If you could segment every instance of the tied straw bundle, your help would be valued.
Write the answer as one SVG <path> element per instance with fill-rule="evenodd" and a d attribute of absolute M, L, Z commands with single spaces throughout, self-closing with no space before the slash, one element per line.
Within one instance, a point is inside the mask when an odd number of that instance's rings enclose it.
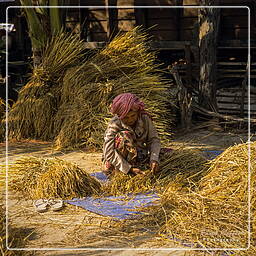
<path fill-rule="evenodd" d="M 194 248 L 246 248 L 248 245 L 249 231 L 251 234 L 251 246 L 249 250 L 239 252 L 239 255 L 255 255 L 256 251 L 255 243 L 256 239 L 255 230 L 256 230 L 255 219 L 256 213 L 255 209 L 256 187 L 256 167 L 255 163 L 256 151 L 256 141 L 250 144 L 251 162 L 251 215 L 252 225 L 250 230 L 248 230 L 248 146 L 246 143 L 233 146 L 224 151 L 220 156 L 210 162 L 210 166 L 208 170 L 208 174 L 194 187 L 169 186 L 161 196 L 161 205 L 142 210 L 146 213 L 138 222 L 138 226 L 150 227 L 154 222 L 158 227 L 158 233 L 165 239 L 170 239 L 175 238 L 174 241 L 182 241 Z M 221 255 L 221 253 L 216 252 L 216 255 Z"/>
<path fill-rule="evenodd" d="M 42 63 L 34 69 L 32 76 L 29 82 L 20 90 L 17 102 L 12 107 L 10 111 L 8 120 L 9 124 L 9 132 L 11 137 L 18 138 L 30 138 L 46 140 L 53 139 L 55 135 L 53 121 L 54 123 L 54 115 L 56 114 L 59 104 L 63 76 L 68 69 L 80 62 L 83 57 L 83 52 L 85 49 L 83 42 L 75 35 L 74 35 L 61 32 L 49 40 L 42 54 Z"/>
<path fill-rule="evenodd" d="M 146 171 L 145 175 L 138 175 L 133 177 L 117 172 L 113 176 L 110 183 L 108 183 L 104 189 L 107 194 L 114 195 L 119 195 L 131 193 L 135 193 L 148 192 L 154 190 L 159 192 L 163 191 L 174 184 L 179 184 L 180 186 L 184 186 L 190 183 L 194 183 L 198 181 L 205 173 L 207 169 L 207 159 L 198 150 L 192 149 L 187 149 L 183 146 L 176 149 L 160 153 L 160 161 L 159 172 L 155 177 L 150 171 Z"/>
<path fill-rule="evenodd" d="M 74 68 L 68 71 L 64 78 L 64 84 L 62 90 L 61 105 L 55 119 L 55 130 L 58 131 L 58 135 L 55 139 L 56 148 L 69 148 L 85 146 L 101 147 L 103 142 L 103 135 L 110 117 L 109 111 L 109 107 L 116 95 L 126 92 L 134 93 L 143 100 L 156 123 L 156 127 L 162 136 L 167 136 L 171 123 L 172 117 L 170 114 L 170 108 L 168 100 L 168 89 L 170 86 L 162 76 L 159 71 L 159 64 L 156 64 L 157 57 L 155 52 L 150 51 L 146 43 L 148 36 L 141 28 L 137 27 L 132 30 L 122 35 L 117 36 L 102 50 L 98 52 L 81 65 Z"/>
<path fill-rule="evenodd" d="M 48 198 L 55 198 L 70 199 L 74 197 L 82 197 L 90 195 L 98 195 L 101 191 L 101 184 L 84 170 L 74 164 L 57 158 L 51 159 L 46 159 L 34 157 L 25 157 L 16 161 L 10 168 L 15 170 L 16 174 L 11 175 L 10 185 L 13 190 L 22 192 L 24 196 L 33 199 Z"/>

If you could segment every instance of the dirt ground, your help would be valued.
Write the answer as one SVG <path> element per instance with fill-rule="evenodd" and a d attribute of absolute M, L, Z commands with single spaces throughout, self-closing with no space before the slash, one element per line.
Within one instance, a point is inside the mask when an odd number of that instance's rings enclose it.
<path fill-rule="evenodd" d="M 140 235 L 132 238 L 125 233 L 112 228 L 112 225 L 117 223 L 110 218 L 101 216 L 77 207 L 66 204 L 65 208 L 58 212 L 49 211 L 44 213 L 37 213 L 33 207 L 32 201 L 23 199 L 19 194 L 15 194 L 10 191 L 8 193 L 8 217 L 10 225 L 21 232 L 26 238 L 26 248 L 32 248 L 34 252 L 33 255 L 61 255 L 65 256 L 72 255 L 118 255 L 122 256 L 129 255 L 148 255 L 152 256 L 173 255 L 188 255 L 186 251 L 182 250 L 166 249 L 176 247 L 172 241 L 163 242 L 162 247 L 164 248 L 159 248 L 160 242 L 159 238 L 155 235 L 144 232 Z M 102 170 L 101 156 L 101 152 L 89 152 L 85 150 L 80 150 L 64 152 L 54 150 L 51 143 L 35 141 L 22 141 L 18 142 L 9 142 L 7 148 L 9 164 L 14 163 L 16 159 L 23 156 L 58 157 L 75 163 L 79 166 L 86 169 L 90 173 Z M 174 134 L 169 146 L 174 148 L 184 144 L 188 147 L 197 148 L 203 150 L 224 150 L 230 146 L 248 141 L 248 135 L 246 131 L 226 132 L 220 132 L 205 130 L 192 130 L 185 133 L 178 133 Z M 0 144 L 2 154 L 0 156 L 1 165 L 5 163 L 5 144 Z M 66 248 L 66 250 L 39 250 L 42 248 Z M 251 140 L 255 142 L 255 135 L 251 133 Z M 143 250 L 143 248 L 149 248 L 149 250 Z"/>

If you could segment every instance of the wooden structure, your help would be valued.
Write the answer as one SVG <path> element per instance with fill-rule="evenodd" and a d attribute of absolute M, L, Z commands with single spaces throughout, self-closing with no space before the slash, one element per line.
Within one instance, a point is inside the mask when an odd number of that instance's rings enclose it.
<path fill-rule="evenodd" d="M 185 60 L 183 65 L 178 65 L 178 71 L 185 86 L 198 90 L 199 79 L 199 25 L 198 20 L 200 0 L 62 0 L 64 6 L 81 6 L 76 8 L 72 8 L 62 9 L 67 30 L 77 33 L 83 38 L 88 49 L 103 47 L 118 32 L 124 32 L 130 30 L 135 26 L 140 25 L 147 29 L 152 37 L 151 48 L 159 50 L 159 57 L 167 66 L 181 59 Z M 216 95 L 219 112 L 225 114 L 233 114 L 241 116 L 247 116 L 247 111 L 248 99 L 247 95 L 248 79 L 247 65 L 248 49 L 248 10 L 247 5 L 250 9 L 251 53 L 251 86 L 255 88 L 256 76 L 255 54 L 256 42 L 255 38 L 256 28 L 256 2 L 249 0 L 220 0 L 219 5 L 224 7 L 220 9 L 220 22 L 216 48 L 217 54 L 217 90 Z M 21 28 L 17 34 L 18 49 L 24 48 L 24 36 L 26 27 L 22 18 L 18 19 L 17 16 L 13 16 L 16 26 Z M 232 100 L 230 93 L 231 87 L 237 90 L 236 98 L 239 97 L 239 102 Z M 252 114 L 256 116 L 256 109 L 251 108 Z M 251 93 L 251 103 L 255 101 Z M 14 3 L 17 5 L 18 0 Z M 114 8 L 107 8 L 110 6 Z"/>

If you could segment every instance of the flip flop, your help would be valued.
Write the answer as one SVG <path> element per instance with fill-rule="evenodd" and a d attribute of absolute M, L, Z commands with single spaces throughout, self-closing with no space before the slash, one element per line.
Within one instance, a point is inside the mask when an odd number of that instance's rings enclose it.
<path fill-rule="evenodd" d="M 49 202 L 50 207 L 53 211 L 57 211 L 61 210 L 64 206 L 63 200 L 59 199 L 50 199 Z"/>
<path fill-rule="evenodd" d="M 49 203 L 48 205 L 48 200 L 44 199 L 38 199 L 39 200 L 35 200 L 33 203 L 35 208 L 37 212 L 42 213 L 42 212 L 46 212 L 48 209 Z"/>

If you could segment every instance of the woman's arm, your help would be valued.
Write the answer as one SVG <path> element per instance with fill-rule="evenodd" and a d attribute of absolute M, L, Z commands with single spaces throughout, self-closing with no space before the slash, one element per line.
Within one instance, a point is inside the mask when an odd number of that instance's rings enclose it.
<path fill-rule="evenodd" d="M 149 147 L 150 151 L 150 163 L 155 163 L 153 162 L 159 163 L 159 155 L 161 147 L 160 139 L 158 135 L 157 131 L 151 119 L 147 116 L 146 118 L 147 122 L 148 136 L 147 141 L 148 139 L 147 143 Z"/>

